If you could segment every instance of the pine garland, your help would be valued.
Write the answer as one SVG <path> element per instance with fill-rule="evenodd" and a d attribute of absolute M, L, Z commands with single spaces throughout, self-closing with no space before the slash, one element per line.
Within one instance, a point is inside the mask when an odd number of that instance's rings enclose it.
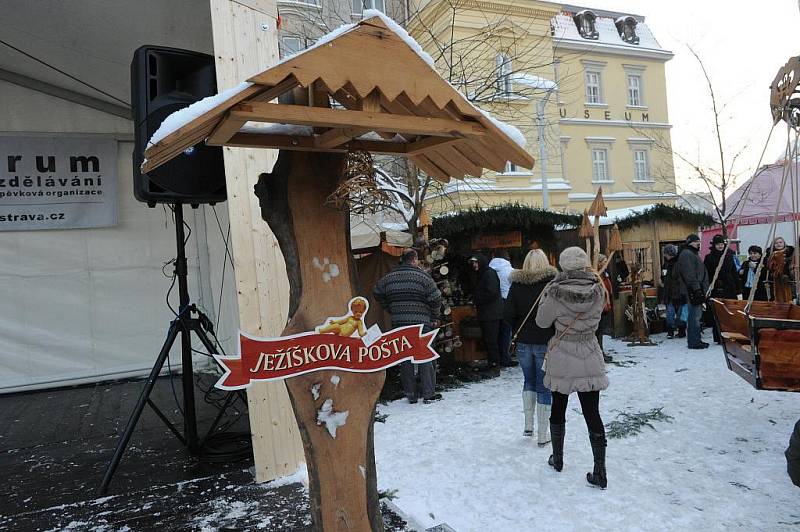
<path fill-rule="evenodd" d="M 580 223 L 580 216 L 558 213 L 538 208 L 524 206 L 517 203 L 494 206 L 485 209 L 473 208 L 458 213 L 435 217 L 431 232 L 432 236 L 440 238 L 451 238 L 462 234 L 471 235 L 482 233 L 499 232 L 521 230 L 524 237 L 542 237 L 542 233 L 552 234 L 555 225 L 575 225 Z"/>
<path fill-rule="evenodd" d="M 696 211 L 682 207 L 678 207 L 662 204 L 656 204 L 651 208 L 637 214 L 634 214 L 617 222 L 619 229 L 624 230 L 629 229 L 644 223 L 666 221 L 674 221 L 687 222 L 699 227 L 703 227 L 710 226 L 715 224 L 713 217 L 706 213 Z"/>

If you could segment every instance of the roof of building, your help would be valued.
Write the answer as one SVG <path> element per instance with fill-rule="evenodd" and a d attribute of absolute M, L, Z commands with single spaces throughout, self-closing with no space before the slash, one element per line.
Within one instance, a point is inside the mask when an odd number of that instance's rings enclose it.
<path fill-rule="evenodd" d="M 574 6 L 565 5 L 563 12 L 552 18 L 553 36 L 559 46 L 572 44 L 583 46 L 594 46 L 619 53 L 649 52 L 665 56 L 665 58 L 671 57 L 672 53 L 662 47 L 651 31 L 643 16 Z M 595 27 L 599 35 L 597 39 L 589 39 L 582 37 L 573 18 L 574 15 L 587 9 L 596 15 Z M 638 44 L 629 43 L 622 39 L 617 28 L 616 21 L 627 16 L 631 16 L 637 21 L 636 30 L 636 35 L 639 39 Z"/>
<path fill-rule="evenodd" d="M 524 149 L 525 138 L 516 128 L 497 120 L 475 106 L 438 74 L 429 55 L 396 23 L 378 11 L 365 11 L 363 20 L 342 27 L 317 41 L 315 45 L 284 60 L 236 87 L 200 101 L 169 116 L 150 139 L 142 169 L 149 171 L 179 155 L 187 148 L 205 140 L 210 145 L 273 148 L 306 151 L 344 152 L 358 150 L 406 156 L 429 175 L 443 181 L 468 175 L 480 176 L 484 168 L 502 172 L 507 161 L 531 169 L 535 160 Z M 313 88 L 314 101 L 304 105 L 270 102 L 298 87 Z M 331 99 L 340 105 L 330 109 Z"/>

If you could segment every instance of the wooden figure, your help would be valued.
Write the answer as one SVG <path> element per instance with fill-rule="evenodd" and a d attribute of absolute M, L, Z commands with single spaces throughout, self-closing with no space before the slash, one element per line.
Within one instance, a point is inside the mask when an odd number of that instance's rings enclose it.
<path fill-rule="evenodd" d="M 594 246 L 592 257 L 592 265 L 595 270 L 597 270 L 598 266 L 600 239 L 599 235 L 600 223 L 600 216 L 607 216 L 607 209 L 604 203 L 602 191 L 602 187 L 599 187 L 595 198 L 589 209 L 588 214 L 594 216 L 593 236 Z"/>
<path fill-rule="evenodd" d="M 591 239 L 593 238 L 594 230 L 588 215 L 588 211 L 584 210 L 583 216 L 580 228 L 578 233 L 580 237 L 585 239 L 586 251 L 587 255 L 591 256 Z"/>
<path fill-rule="evenodd" d="M 485 168 L 503 172 L 507 161 L 531 169 L 535 160 L 524 150 L 522 134 L 482 113 L 436 73 L 428 56 L 417 52 L 405 30 L 383 15 L 363 20 L 255 76 L 237 88 L 203 102 L 201 108 L 173 114 L 170 129 L 155 134 L 141 170 L 149 172 L 199 142 L 236 147 L 281 149 L 273 171 L 262 174 L 254 190 L 262 216 L 279 242 L 289 281 L 289 319 L 281 337 L 307 331 L 337 315 L 358 291 L 349 242 L 348 212 L 329 200 L 336 195 L 345 166 L 345 154 L 359 151 L 406 156 L 422 171 L 443 182 L 469 175 L 480 176 Z M 314 530 L 383 530 L 377 492 L 372 430 L 375 407 L 386 372 L 352 373 L 327 369 L 295 376 L 285 380 L 302 438 L 309 475 L 310 504 Z M 333 435 L 319 420 L 347 410 L 347 423 Z M 229 208 L 233 230 L 243 233 L 256 229 L 236 214 L 235 208 Z M 268 285 L 272 279 L 259 277 L 252 282 Z M 245 274 L 237 263 L 236 277 Z M 259 272 L 258 267 L 247 266 L 248 272 Z M 267 123 L 254 128 L 247 123 Z M 229 182 L 239 177 L 227 174 Z M 332 99 L 340 105 L 331 109 Z M 281 103 L 272 102 L 282 95 Z"/>

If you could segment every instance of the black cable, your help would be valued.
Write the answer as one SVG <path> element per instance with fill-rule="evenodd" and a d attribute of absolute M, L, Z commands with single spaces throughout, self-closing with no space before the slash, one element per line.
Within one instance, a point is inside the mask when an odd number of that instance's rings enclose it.
<path fill-rule="evenodd" d="M 98 92 L 121 103 L 130 108 L 130 104 L 118 98 L 113 95 L 98 88 L 42 60 L 14 46 L 7 42 L 0 39 L 0 43 L 35 61 L 64 75 L 73 80 Z"/>

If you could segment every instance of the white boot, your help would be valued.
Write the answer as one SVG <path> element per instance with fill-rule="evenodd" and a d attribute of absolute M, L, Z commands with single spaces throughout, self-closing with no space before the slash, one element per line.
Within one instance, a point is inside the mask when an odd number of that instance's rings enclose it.
<path fill-rule="evenodd" d="M 538 404 L 537 416 L 538 434 L 538 447 L 544 447 L 551 441 L 548 433 L 549 421 L 551 406 L 552 405 Z"/>
<path fill-rule="evenodd" d="M 523 435 L 527 437 L 533 437 L 534 421 L 534 415 L 536 403 L 536 395 L 534 391 L 523 391 L 522 393 L 524 414 L 525 422 Z"/>

